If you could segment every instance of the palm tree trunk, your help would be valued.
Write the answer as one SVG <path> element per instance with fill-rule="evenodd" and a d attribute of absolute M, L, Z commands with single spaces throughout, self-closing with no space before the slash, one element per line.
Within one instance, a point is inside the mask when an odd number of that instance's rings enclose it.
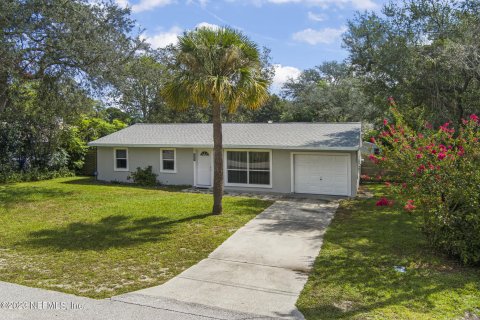
<path fill-rule="evenodd" d="M 213 117 L 213 129 L 214 151 L 214 176 L 213 195 L 214 201 L 212 213 L 216 215 L 221 214 L 223 209 L 222 202 L 224 183 L 223 160 L 222 128 L 221 109 L 221 104 L 214 104 L 212 109 Z"/>

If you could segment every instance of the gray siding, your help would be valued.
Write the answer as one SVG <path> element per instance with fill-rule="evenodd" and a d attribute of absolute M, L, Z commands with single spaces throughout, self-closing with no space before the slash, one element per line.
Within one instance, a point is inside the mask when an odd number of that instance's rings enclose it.
<path fill-rule="evenodd" d="M 127 180 L 127 176 L 138 167 L 143 168 L 149 166 L 153 166 L 153 172 L 159 175 L 157 178 L 161 183 L 169 185 L 193 185 L 193 149 L 176 149 L 176 159 L 177 173 L 168 173 L 160 172 L 160 148 L 128 148 L 128 163 L 129 171 L 114 171 L 114 148 L 108 147 L 97 147 L 97 176 L 98 180 L 107 181 L 132 182 Z"/>
<path fill-rule="evenodd" d="M 291 193 L 291 153 L 302 153 L 300 152 L 314 153 L 310 150 L 272 150 L 272 188 L 235 187 L 231 187 L 225 186 L 225 190 L 252 192 L 263 192 L 286 193 Z M 343 151 L 327 152 L 320 151 L 317 153 L 337 153 L 350 154 L 351 158 L 351 188 L 352 196 L 356 195 L 359 183 L 359 163 L 358 152 L 341 152 Z"/>
<path fill-rule="evenodd" d="M 160 148 L 129 147 L 128 150 L 129 171 L 133 171 L 138 167 L 146 167 L 150 165 L 153 167 L 153 171 L 158 175 L 158 179 L 161 183 L 169 185 L 194 185 L 193 149 L 189 148 L 176 148 L 176 159 L 177 173 L 160 173 Z M 250 192 L 260 192 L 291 193 L 291 152 L 302 152 L 302 150 L 272 150 L 272 188 L 232 187 L 225 187 L 225 190 L 234 190 Z M 114 148 L 108 147 L 97 147 L 97 164 L 98 180 L 111 181 L 130 182 L 126 179 L 130 172 L 114 171 Z M 351 155 L 351 180 L 352 195 L 355 196 L 358 187 L 359 177 L 359 159 L 358 152 L 339 152 L 334 153 L 345 153 Z M 311 149 L 304 152 L 312 153 Z"/>

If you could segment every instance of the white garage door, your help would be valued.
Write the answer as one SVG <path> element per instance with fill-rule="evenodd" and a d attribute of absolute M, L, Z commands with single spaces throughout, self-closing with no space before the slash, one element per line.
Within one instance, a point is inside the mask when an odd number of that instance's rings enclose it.
<path fill-rule="evenodd" d="M 323 155 L 301 154 L 296 154 L 294 157 L 294 193 L 301 193 L 335 195 L 350 195 L 350 190 L 349 186 L 350 182 L 349 174 L 350 162 L 350 155 Z"/>

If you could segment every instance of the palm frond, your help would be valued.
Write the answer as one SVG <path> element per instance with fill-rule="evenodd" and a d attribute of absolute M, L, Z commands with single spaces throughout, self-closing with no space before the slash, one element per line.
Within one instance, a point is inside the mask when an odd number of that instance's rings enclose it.
<path fill-rule="evenodd" d="M 258 108 L 268 100 L 268 81 L 261 76 L 261 68 L 260 53 L 257 45 L 241 32 L 228 27 L 223 27 L 218 29 L 200 28 L 183 34 L 175 48 L 176 52 L 175 59 L 175 67 L 172 71 L 172 77 L 166 81 L 162 94 L 169 105 L 179 110 L 187 109 L 190 105 L 205 107 L 214 103 L 222 105 L 230 112 L 235 112 L 241 104 L 253 109 Z"/>

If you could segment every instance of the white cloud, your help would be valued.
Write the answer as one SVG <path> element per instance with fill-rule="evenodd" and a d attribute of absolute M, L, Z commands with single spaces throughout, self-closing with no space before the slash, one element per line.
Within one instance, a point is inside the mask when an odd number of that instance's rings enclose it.
<path fill-rule="evenodd" d="M 250 0 L 254 5 L 259 6 L 265 3 L 282 4 L 293 3 L 304 4 L 310 6 L 320 7 L 325 9 L 333 5 L 342 8 L 352 6 L 356 9 L 365 10 L 375 9 L 378 8 L 378 4 L 373 0 Z"/>
<path fill-rule="evenodd" d="M 198 24 L 194 27 L 197 28 L 208 28 L 213 30 L 217 30 L 221 28 L 221 27 L 215 24 L 213 24 L 206 22 L 202 22 Z"/>
<path fill-rule="evenodd" d="M 178 42 L 178 38 L 184 31 L 183 29 L 177 26 L 174 26 L 167 30 L 163 30 L 155 34 L 150 35 L 146 33 L 141 36 L 146 42 L 148 42 L 154 49 L 163 48 L 171 44 L 175 44 Z M 197 28 L 203 27 L 210 28 L 214 30 L 220 28 L 220 26 L 213 24 L 205 22 L 201 22 L 194 27 Z"/>
<path fill-rule="evenodd" d="M 122 8 L 126 8 L 129 4 L 128 0 L 115 0 L 115 2 L 118 6 Z"/>
<path fill-rule="evenodd" d="M 151 10 L 157 7 L 165 6 L 170 4 L 174 1 L 170 0 L 141 0 L 137 3 L 132 5 L 132 11 L 136 13 L 140 12 L 145 11 Z M 116 0 L 117 2 L 120 1 L 127 1 L 125 0 Z"/>
<path fill-rule="evenodd" d="M 162 31 L 154 35 L 150 36 L 145 34 L 143 37 L 152 47 L 157 49 L 165 47 L 171 44 L 176 44 L 178 41 L 178 37 L 183 31 L 182 29 L 176 26 L 173 27 L 166 31 Z"/>
<path fill-rule="evenodd" d="M 321 22 L 326 20 L 327 18 L 328 17 L 324 14 L 319 14 L 309 11 L 308 14 L 308 19 L 317 22 Z"/>
<path fill-rule="evenodd" d="M 333 28 L 326 28 L 319 30 L 315 30 L 310 28 L 294 33 L 292 37 L 295 40 L 299 42 L 303 42 L 307 43 L 311 45 L 315 45 L 320 43 L 325 44 L 330 44 L 338 40 L 341 36 L 347 29 L 345 26 L 343 26 L 337 29 Z"/>
<path fill-rule="evenodd" d="M 284 66 L 280 64 L 275 64 L 274 67 L 275 71 L 275 75 L 273 79 L 272 87 L 272 91 L 275 92 L 279 92 L 281 89 L 284 83 L 288 81 L 290 79 L 295 79 L 299 77 L 301 73 L 301 70 L 295 67 L 289 66 Z"/>
<path fill-rule="evenodd" d="M 198 4 L 200 7 L 205 8 L 207 5 L 209 1 L 210 0 L 187 0 L 186 3 L 187 5 L 194 4 Z"/>

